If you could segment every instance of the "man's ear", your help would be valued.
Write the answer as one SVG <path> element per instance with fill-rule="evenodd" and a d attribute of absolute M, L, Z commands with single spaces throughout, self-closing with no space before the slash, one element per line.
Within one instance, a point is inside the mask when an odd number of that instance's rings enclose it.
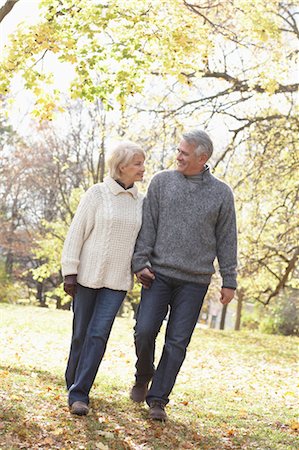
<path fill-rule="evenodd" d="M 209 158 L 207 154 L 203 153 L 200 155 L 200 159 L 201 163 L 206 164 L 206 162 L 207 162 Z"/>

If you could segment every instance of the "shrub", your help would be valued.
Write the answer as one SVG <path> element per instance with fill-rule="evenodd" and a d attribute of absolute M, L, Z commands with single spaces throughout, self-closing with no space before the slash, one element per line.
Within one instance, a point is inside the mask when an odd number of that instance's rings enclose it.
<path fill-rule="evenodd" d="M 259 328 L 260 331 L 269 334 L 295 335 L 299 335 L 299 327 L 298 306 L 296 301 L 296 297 L 291 290 L 286 292 L 290 295 L 285 295 L 280 297 L 275 304 L 271 305 L 266 316 L 261 320 Z"/>

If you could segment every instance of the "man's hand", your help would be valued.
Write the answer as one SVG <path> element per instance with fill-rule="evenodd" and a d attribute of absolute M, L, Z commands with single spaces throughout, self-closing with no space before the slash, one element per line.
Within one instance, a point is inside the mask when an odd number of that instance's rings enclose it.
<path fill-rule="evenodd" d="M 234 297 L 235 293 L 235 291 L 234 289 L 226 288 L 222 288 L 221 291 L 221 295 L 220 302 L 224 305 L 225 305 L 229 304 Z"/>
<path fill-rule="evenodd" d="M 75 296 L 77 288 L 77 275 L 66 275 L 64 281 L 64 291 L 73 298 Z"/>
<path fill-rule="evenodd" d="M 141 283 L 144 288 L 147 289 L 151 287 L 152 282 L 155 278 L 155 276 L 153 272 L 147 268 L 145 268 L 140 271 L 136 273 L 137 280 Z"/>

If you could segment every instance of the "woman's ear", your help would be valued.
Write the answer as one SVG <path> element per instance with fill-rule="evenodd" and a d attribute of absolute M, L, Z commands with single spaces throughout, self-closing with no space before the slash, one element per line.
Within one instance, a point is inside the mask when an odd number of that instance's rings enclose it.
<path fill-rule="evenodd" d="M 124 164 L 120 164 L 119 167 L 119 171 L 121 174 L 126 166 Z"/>

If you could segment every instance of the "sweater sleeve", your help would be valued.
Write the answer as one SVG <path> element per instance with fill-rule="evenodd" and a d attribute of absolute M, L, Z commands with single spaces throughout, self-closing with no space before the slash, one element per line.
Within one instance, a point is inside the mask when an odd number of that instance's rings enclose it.
<path fill-rule="evenodd" d="M 224 199 L 221 208 L 218 218 L 216 228 L 217 259 L 218 259 L 220 269 L 220 273 L 223 281 L 222 285 L 225 287 L 236 288 L 237 284 L 236 280 L 237 274 L 237 236 L 236 217 L 235 210 L 233 192 L 228 188 L 227 194 Z"/>
<path fill-rule="evenodd" d="M 142 224 L 135 246 L 135 248 L 132 260 L 132 268 L 134 273 L 146 267 L 151 267 L 151 255 L 153 251 L 156 239 L 159 215 L 159 189 L 158 180 L 155 176 L 149 185 L 147 193 L 143 203 Z"/>
<path fill-rule="evenodd" d="M 78 273 L 78 267 L 80 260 L 80 255 L 83 244 L 90 234 L 94 226 L 95 212 L 95 200 L 93 190 L 91 187 L 82 197 L 72 221 L 65 240 L 62 253 L 62 275 L 64 276 Z"/>

